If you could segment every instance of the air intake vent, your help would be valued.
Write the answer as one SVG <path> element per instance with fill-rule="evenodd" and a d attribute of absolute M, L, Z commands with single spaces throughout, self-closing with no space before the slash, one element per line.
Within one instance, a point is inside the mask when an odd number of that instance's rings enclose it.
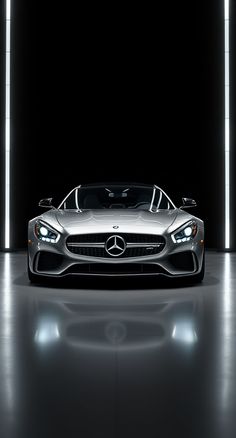
<path fill-rule="evenodd" d="M 37 266 L 36 270 L 39 272 L 44 272 L 51 271 L 59 269 L 61 265 L 64 257 L 59 254 L 57 254 L 45 251 L 41 251 L 43 252 L 40 252 L 37 258 Z"/>

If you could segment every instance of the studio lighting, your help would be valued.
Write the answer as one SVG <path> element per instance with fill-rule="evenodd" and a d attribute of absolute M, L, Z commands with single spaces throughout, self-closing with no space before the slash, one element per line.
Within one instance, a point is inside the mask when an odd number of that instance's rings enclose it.
<path fill-rule="evenodd" d="M 6 39 L 5 48 L 5 245 L 4 243 L 5 249 L 10 249 L 10 139 L 10 91 L 11 61 L 11 0 L 6 0 L 5 5 L 5 41 Z"/>
<path fill-rule="evenodd" d="M 225 68 L 225 142 L 224 146 L 225 164 L 225 249 L 230 249 L 230 91 L 229 58 L 229 26 L 230 22 L 229 17 L 229 0 L 224 0 L 224 46 Z"/>

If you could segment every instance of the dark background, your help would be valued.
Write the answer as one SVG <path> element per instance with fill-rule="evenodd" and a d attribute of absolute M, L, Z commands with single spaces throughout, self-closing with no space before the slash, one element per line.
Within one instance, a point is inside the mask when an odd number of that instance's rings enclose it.
<path fill-rule="evenodd" d="M 152 9 L 150 5 L 133 5 L 129 7 L 125 4 L 99 5 L 90 4 L 85 8 L 68 1 L 63 7 L 57 2 L 38 3 L 25 0 L 13 3 L 12 18 L 12 240 L 12 247 L 17 248 L 25 247 L 27 239 L 27 221 L 40 212 L 37 205 L 39 199 L 52 196 L 58 198 L 80 183 L 102 181 L 127 181 L 154 182 L 165 190 L 177 205 L 181 205 L 181 196 L 192 197 L 198 202 L 198 208 L 192 212 L 206 220 L 206 243 L 208 247 L 221 249 L 224 244 L 224 20 L 223 1 L 211 0 L 196 2 L 167 2 Z"/>

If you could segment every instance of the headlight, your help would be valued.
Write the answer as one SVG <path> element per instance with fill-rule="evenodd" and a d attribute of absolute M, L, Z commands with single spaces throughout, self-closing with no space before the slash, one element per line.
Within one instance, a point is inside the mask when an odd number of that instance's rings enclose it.
<path fill-rule="evenodd" d="M 179 231 L 173 233 L 171 236 L 174 243 L 180 243 L 184 242 L 189 241 L 195 237 L 197 233 L 197 224 L 195 221 L 191 221 L 179 229 Z"/>
<path fill-rule="evenodd" d="M 55 230 L 47 224 L 43 222 L 39 221 L 35 223 L 35 231 L 36 237 L 40 240 L 50 243 L 57 243 L 60 237 L 60 234 Z"/>

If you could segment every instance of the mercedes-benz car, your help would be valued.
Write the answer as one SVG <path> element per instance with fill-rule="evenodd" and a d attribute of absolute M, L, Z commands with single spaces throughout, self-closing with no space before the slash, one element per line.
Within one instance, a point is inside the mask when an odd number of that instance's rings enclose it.
<path fill-rule="evenodd" d="M 202 281 L 204 274 L 204 224 L 202 220 L 184 210 L 197 205 L 193 199 L 182 198 L 182 206 L 176 207 L 168 195 L 156 185 L 132 184 L 112 184 L 91 184 L 77 186 L 63 199 L 59 206 L 53 206 L 51 198 L 41 199 L 39 206 L 47 208 L 46 212 L 30 221 L 28 228 L 28 273 L 30 281 L 38 281 L 44 277 L 59 278 L 69 276 L 161 276 L 174 278 L 187 277 L 197 282 Z"/>

